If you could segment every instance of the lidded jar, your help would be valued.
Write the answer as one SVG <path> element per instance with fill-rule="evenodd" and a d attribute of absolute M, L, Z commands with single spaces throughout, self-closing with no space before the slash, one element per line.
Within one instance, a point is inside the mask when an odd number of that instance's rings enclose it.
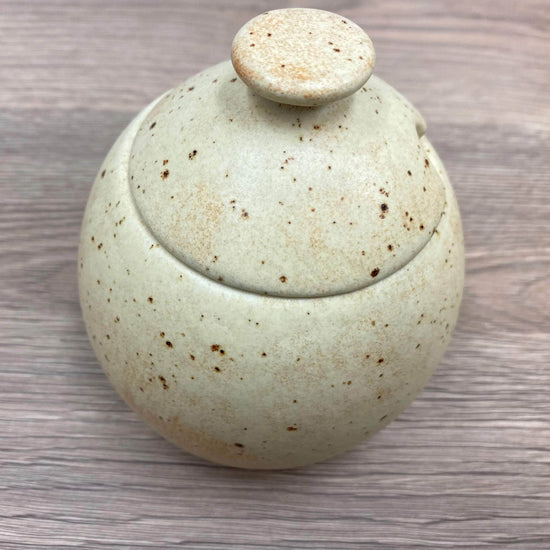
<path fill-rule="evenodd" d="M 222 464 L 250 468 L 288 468 L 319 461 L 349 449 L 393 420 L 424 386 L 446 348 L 457 319 L 463 284 L 463 237 L 457 204 L 443 165 L 425 135 L 426 125 L 417 110 L 390 86 L 372 74 L 374 51 L 369 37 L 349 19 L 326 11 L 297 8 L 266 12 L 247 23 L 235 36 L 231 59 L 194 76 L 148 105 L 120 136 L 101 167 L 86 208 L 81 234 L 79 281 L 83 315 L 96 355 L 115 388 L 132 408 L 164 437 L 190 452 Z"/>

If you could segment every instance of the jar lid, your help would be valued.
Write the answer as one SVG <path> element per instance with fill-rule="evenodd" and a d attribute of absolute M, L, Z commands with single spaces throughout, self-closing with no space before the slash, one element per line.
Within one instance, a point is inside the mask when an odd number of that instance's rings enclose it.
<path fill-rule="evenodd" d="M 369 38 L 347 18 L 319 10 L 290 9 L 268 12 L 248 23 L 235 37 L 232 55 L 238 74 L 229 60 L 200 73 L 166 94 L 147 115 L 136 136 L 129 164 L 129 181 L 137 209 L 148 228 L 162 246 L 187 266 L 221 283 L 247 291 L 281 297 L 315 297 L 349 292 L 375 283 L 407 264 L 427 243 L 441 218 L 446 194 L 437 171 L 430 164 L 422 135 L 426 129 L 423 119 L 405 98 L 376 76 L 370 76 L 375 55 Z M 339 50 L 350 71 L 335 74 L 337 62 L 325 58 L 331 52 L 320 49 L 319 39 Z M 278 86 L 273 66 L 288 64 L 292 70 L 281 72 Z M 242 52 L 249 36 L 254 36 L 253 56 Z"/>

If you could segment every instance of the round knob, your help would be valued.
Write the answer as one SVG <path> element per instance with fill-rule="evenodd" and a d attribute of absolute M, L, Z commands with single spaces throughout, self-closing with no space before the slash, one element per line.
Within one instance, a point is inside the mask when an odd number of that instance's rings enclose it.
<path fill-rule="evenodd" d="M 361 87 L 371 75 L 375 59 L 375 52 L 370 38 L 359 26 L 342 16 L 322 10 L 299 8 L 291 8 L 266 12 L 252 19 L 237 32 L 232 45 L 232 63 L 238 75 L 251 88 L 260 95 L 277 102 L 303 106 L 321 105 L 347 97 Z"/>

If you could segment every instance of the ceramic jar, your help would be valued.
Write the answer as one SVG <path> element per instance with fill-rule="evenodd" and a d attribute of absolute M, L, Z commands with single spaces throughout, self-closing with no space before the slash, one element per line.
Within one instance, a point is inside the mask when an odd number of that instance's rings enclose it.
<path fill-rule="evenodd" d="M 411 402 L 435 369 L 452 335 L 462 295 L 464 264 L 462 229 L 457 204 L 443 165 L 425 135 L 426 125 L 417 110 L 389 85 L 372 74 L 374 51 L 369 37 L 348 18 L 320 10 L 288 9 L 267 12 L 249 22 L 236 34 L 230 60 L 205 70 L 152 102 L 129 125 L 111 149 L 99 171 L 85 211 L 79 251 L 79 282 L 82 310 L 93 348 L 108 378 L 127 403 L 156 431 L 187 451 L 222 464 L 247 468 L 289 468 L 316 462 L 345 451 L 387 425 Z"/>

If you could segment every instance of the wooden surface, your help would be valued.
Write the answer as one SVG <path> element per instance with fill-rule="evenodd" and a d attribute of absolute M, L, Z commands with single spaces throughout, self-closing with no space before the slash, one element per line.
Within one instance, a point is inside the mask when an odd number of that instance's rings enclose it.
<path fill-rule="evenodd" d="M 246 472 L 215 466 L 177 450 L 145 427 L 113 391 L 94 358 L 81 319 L 76 288 L 76 251 L 80 221 L 91 183 L 110 145 L 139 108 L 173 85 L 205 67 L 229 57 L 231 38 L 243 22 L 265 9 L 293 4 L 252 1 L 150 1 L 0 0 L 0 548 L 242 548 L 247 549 L 318 548 L 500 548 L 526 550 L 550 548 L 550 95 L 550 7 L 547 0 L 502 1 L 303 1 L 296 5 L 327 8 L 349 17 L 368 30 L 378 52 L 376 72 L 417 104 L 428 123 L 428 134 L 446 163 L 462 208 L 467 250 L 467 280 L 462 312 L 454 340 L 439 369 L 423 393 L 392 425 L 347 455 L 305 469 L 281 472 Z"/>

